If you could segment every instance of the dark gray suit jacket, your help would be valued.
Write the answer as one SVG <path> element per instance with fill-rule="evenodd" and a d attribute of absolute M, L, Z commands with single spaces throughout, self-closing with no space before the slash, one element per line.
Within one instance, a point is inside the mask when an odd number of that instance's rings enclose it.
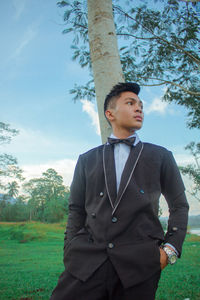
<path fill-rule="evenodd" d="M 132 148 L 123 172 L 118 194 L 116 190 L 116 179 L 113 146 L 106 144 L 93 149 L 79 157 L 76 167 L 70 193 L 69 214 L 64 247 L 64 265 L 70 273 L 81 280 L 86 281 L 106 259 L 110 259 L 120 278 L 125 288 L 132 286 L 147 279 L 160 269 L 160 256 L 159 245 L 164 242 L 169 242 L 176 248 L 180 255 L 187 228 L 188 206 L 184 191 L 184 186 L 177 166 L 171 152 L 162 147 L 151 144 L 139 142 L 136 146 Z M 170 214 L 167 233 L 164 233 L 158 217 L 158 202 L 162 192 L 168 204 Z"/>

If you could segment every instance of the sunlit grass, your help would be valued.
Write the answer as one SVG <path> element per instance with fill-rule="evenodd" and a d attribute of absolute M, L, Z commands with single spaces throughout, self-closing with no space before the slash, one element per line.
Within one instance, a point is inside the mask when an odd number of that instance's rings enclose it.
<path fill-rule="evenodd" d="M 200 237 L 196 235 L 188 234 L 185 241 L 181 258 L 177 262 L 174 266 L 167 266 L 162 273 L 161 279 L 159 283 L 156 300 L 182 300 L 186 299 L 195 300 L 200 300 L 200 241 Z"/>
<path fill-rule="evenodd" d="M 0 299 L 3 300 L 40 300 L 48 300 L 52 291 L 56 284 L 59 276 L 64 269 L 62 261 L 63 251 L 63 242 L 65 226 L 65 221 L 60 224 L 45 224 L 37 222 L 17 223 L 0 223 Z M 200 279 L 200 273 L 199 269 L 200 259 L 200 237 L 188 234 L 184 244 L 182 258 L 173 266 L 168 266 L 162 273 L 157 293 L 156 300 L 183 300 L 187 298 L 194 300 L 200 299 L 200 289 L 199 285 Z"/>
<path fill-rule="evenodd" d="M 5 238 L 12 240 L 16 240 L 21 243 L 24 243 L 35 240 L 36 241 L 45 241 L 53 239 L 59 239 L 63 238 L 63 233 L 66 225 L 66 221 L 61 223 L 48 224 L 37 222 L 21 222 L 17 223 L 1 222 L 0 225 L 0 239 Z"/>

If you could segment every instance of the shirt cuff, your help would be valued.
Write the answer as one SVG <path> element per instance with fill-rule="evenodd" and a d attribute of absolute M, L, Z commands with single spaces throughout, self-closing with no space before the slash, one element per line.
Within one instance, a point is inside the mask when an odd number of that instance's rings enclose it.
<path fill-rule="evenodd" d="M 165 243 L 164 246 L 170 246 L 175 252 L 178 257 L 179 254 L 175 247 L 169 243 Z"/>

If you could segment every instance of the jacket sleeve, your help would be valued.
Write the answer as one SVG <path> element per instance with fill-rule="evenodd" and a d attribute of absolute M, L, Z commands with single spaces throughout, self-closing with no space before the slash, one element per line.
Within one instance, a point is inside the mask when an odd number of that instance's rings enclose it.
<path fill-rule="evenodd" d="M 82 156 L 79 156 L 76 167 L 75 168 L 73 180 L 70 188 L 69 209 L 68 219 L 65 233 L 64 242 L 64 248 L 66 247 L 80 229 L 84 227 L 85 223 L 86 214 L 85 207 L 85 177 L 84 166 L 82 160 Z"/>
<path fill-rule="evenodd" d="M 168 204 L 169 212 L 168 228 L 165 237 L 165 243 L 169 243 L 175 247 L 178 252 L 179 256 L 181 256 L 182 246 L 187 230 L 188 216 L 188 212 L 189 206 L 185 194 L 185 189 L 179 170 L 172 154 L 170 151 L 166 151 L 163 160 L 161 170 L 161 190 Z"/>

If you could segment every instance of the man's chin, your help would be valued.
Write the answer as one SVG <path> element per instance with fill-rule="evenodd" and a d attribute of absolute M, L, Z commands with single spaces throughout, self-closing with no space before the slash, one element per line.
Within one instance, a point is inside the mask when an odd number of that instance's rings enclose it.
<path fill-rule="evenodd" d="M 131 129 L 130 132 L 134 133 L 136 131 L 140 130 L 142 128 L 142 124 L 141 126 L 133 126 L 135 127 Z"/>

